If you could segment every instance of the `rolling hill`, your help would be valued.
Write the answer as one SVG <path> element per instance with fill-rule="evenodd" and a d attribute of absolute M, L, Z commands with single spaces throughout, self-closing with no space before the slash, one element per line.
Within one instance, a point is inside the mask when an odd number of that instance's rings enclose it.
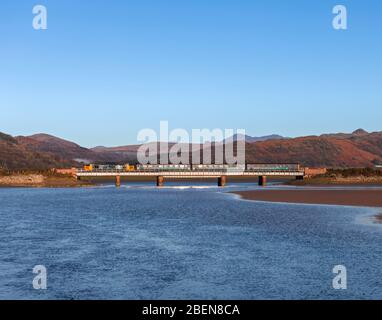
<path fill-rule="evenodd" d="M 339 134 L 301 137 L 292 139 L 266 141 L 247 145 L 246 153 L 248 162 L 296 162 L 306 166 L 345 167 L 373 167 L 374 165 L 382 163 L 382 132 L 378 132 L 362 134 L 355 132 L 351 134 Z"/>
<path fill-rule="evenodd" d="M 72 161 L 67 161 L 53 154 L 43 152 L 31 151 L 26 141 L 20 141 L 18 139 L 2 133 L 0 133 L 0 169 L 5 170 L 42 170 L 54 167 L 66 167 L 74 164 Z"/>
<path fill-rule="evenodd" d="M 362 129 L 358 129 L 352 133 L 343 133 L 325 134 L 318 136 L 310 136 L 294 138 L 286 138 L 275 135 L 260 137 L 246 137 L 246 161 L 252 163 L 274 163 L 279 162 L 283 163 L 294 162 L 313 167 L 319 166 L 334 167 L 372 167 L 378 164 L 382 164 L 382 132 L 369 133 Z M 82 147 L 75 143 L 47 134 L 40 134 L 29 136 L 20 136 L 14 137 L 0 132 L 0 169 L 7 170 L 39 170 L 60 167 L 78 166 L 82 163 L 89 162 L 95 162 L 132 163 L 136 161 L 136 151 L 140 145 L 130 145 L 118 147 L 97 147 L 90 149 Z"/>

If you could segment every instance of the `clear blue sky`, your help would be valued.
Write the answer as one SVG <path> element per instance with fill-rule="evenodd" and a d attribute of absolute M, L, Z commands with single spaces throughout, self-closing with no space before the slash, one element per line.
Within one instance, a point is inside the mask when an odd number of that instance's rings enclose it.
<path fill-rule="evenodd" d="M 40 132 L 50 133 L 79 143 L 85 146 L 105 145 L 109 146 L 135 143 L 138 130 L 145 128 L 159 129 L 159 120 L 168 120 L 171 128 L 244 128 L 249 135 L 281 134 L 287 136 L 297 136 L 341 131 L 348 132 L 360 127 L 372 131 L 382 130 L 382 2 L 366 0 L 278 0 L 221 0 L 217 1 L 141 0 L 130 1 L 64 0 L 2 0 L 1 5 L 0 30 L 0 131 L 15 135 L 27 135 Z M 348 10 L 348 31 L 335 31 L 332 27 L 332 7 L 337 4 L 345 4 Z M 37 31 L 32 28 L 32 7 L 36 4 L 46 5 L 48 12 L 48 31 Z"/>

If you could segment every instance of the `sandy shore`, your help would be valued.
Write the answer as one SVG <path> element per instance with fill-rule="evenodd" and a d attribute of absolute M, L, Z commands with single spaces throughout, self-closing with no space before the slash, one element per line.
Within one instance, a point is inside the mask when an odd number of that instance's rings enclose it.
<path fill-rule="evenodd" d="M 354 177 L 337 177 L 333 178 L 327 177 L 320 177 L 306 178 L 303 180 L 290 180 L 285 183 L 289 185 L 302 186 L 310 186 L 308 185 L 317 186 L 347 185 L 351 186 L 354 185 L 358 185 L 362 186 L 363 185 L 368 186 L 372 185 L 381 186 L 382 184 L 382 177 L 378 176 L 367 177 L 361 176 Z"/>
<path fill-rule="evenodd" d="M 296 203 L 317 204 L 340 205 L 371 207 L 382 207 L 382 190 L 254 190 L 250 191 L 246 191 L 234 192 L 235 194 L 239 194 L 243 199 L 252 200 L 278 202 Z M 382 220 L 382 213 L 378 219 Z"/>

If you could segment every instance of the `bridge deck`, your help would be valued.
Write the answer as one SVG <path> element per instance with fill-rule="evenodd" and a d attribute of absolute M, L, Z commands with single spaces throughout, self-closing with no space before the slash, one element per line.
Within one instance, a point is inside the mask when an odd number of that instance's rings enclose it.
<path fill-rule="evenodd" d="M 305 171 L 132 171 L 128 172 L 120 171 L 79 171 L 75 174 L 79 177 L 113 177 L 117 176 L 134 177 L 140 177 L 144 176 L 149 177 L 154 177 L 161 176 L 170 178 L 217 178 L 222 176 L 245 177 L 270 176 L 303 176 Z"/>

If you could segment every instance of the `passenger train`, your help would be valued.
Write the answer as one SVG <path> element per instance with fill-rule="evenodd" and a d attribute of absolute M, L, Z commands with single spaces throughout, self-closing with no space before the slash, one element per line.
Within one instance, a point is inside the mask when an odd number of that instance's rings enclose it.
<path fill-rule="evenodd" d="M 300 171 L 300 164 L 251 164 L 239 165 L 217 164 L 190 164 L 192 165 L 184 164 L 139 164 L 135 165 L 129 164 L 86 164 L 83 168 L 84 171 L 92 172 L 93 171 L 101 172 L 116 171 L 124 172 L 139 171 L 179 171 L 250 171 L 248 172 L 255 171 L 259 172 L 264 171 Z"/>

